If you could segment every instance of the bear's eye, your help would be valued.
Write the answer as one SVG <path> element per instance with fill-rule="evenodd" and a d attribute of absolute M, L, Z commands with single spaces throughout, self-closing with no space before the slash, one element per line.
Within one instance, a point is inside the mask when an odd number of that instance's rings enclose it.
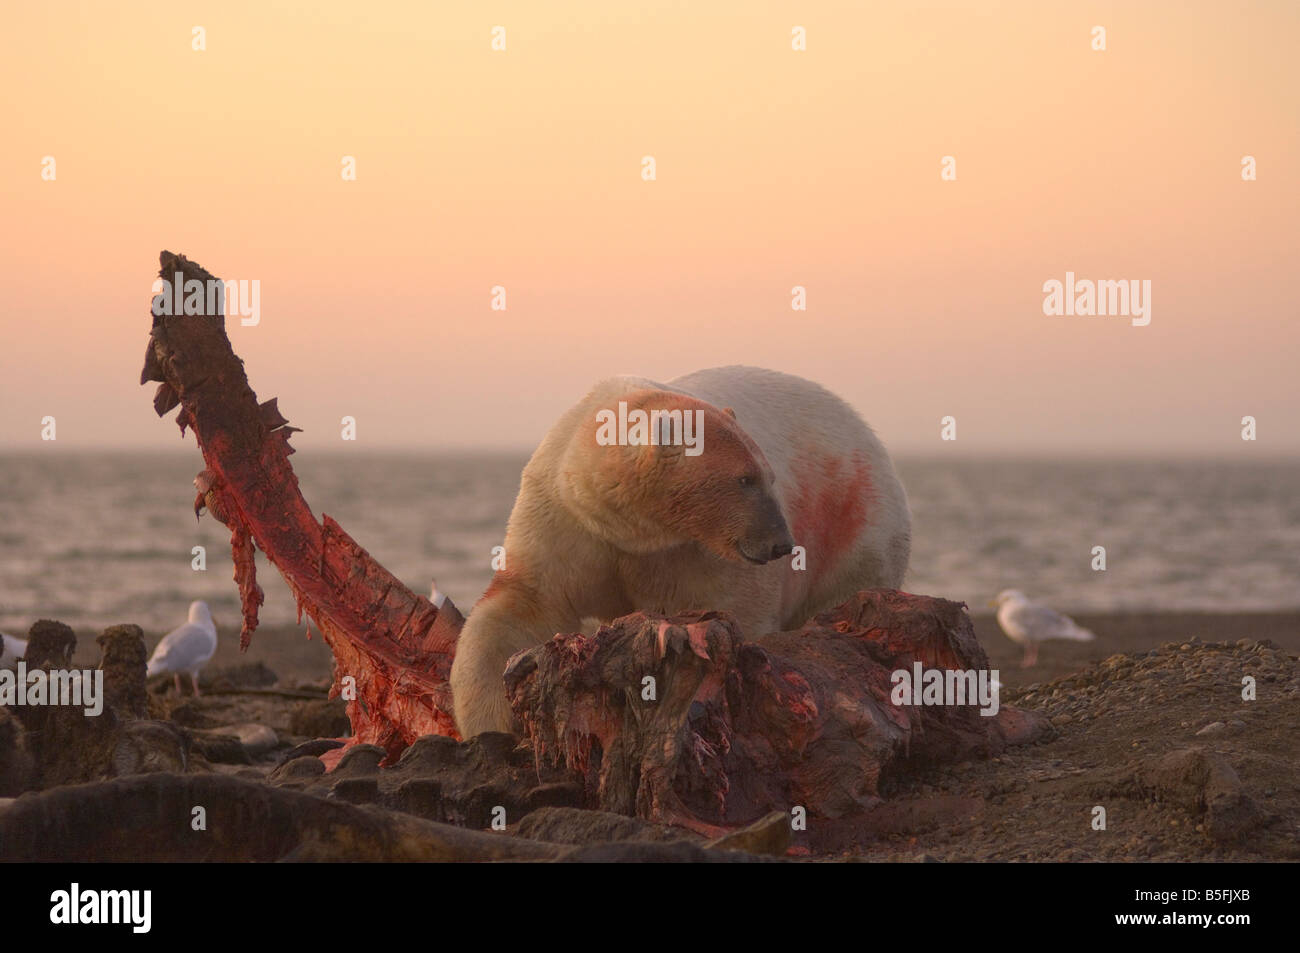
<path fill-rule="evenodd" d="M 753 486 L 755 482 L 753 477 L 747 475 L 739 477 L 739 484 L 744 487 L 748 487 Z"/>

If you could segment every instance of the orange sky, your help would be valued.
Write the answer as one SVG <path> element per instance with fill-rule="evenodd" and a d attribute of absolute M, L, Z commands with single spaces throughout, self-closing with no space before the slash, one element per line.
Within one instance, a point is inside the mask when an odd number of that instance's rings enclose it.
<path fill-rule="evenodd" d="M 0 448 L 50 451 L 104 446 L 175 447 L 176 429 L 153 418 L 150 389 L 137 386 L 159 249 L 183 252 L 223 278 L 261 280 L 261 325 L 229 328 L 260 397 L 279 396 L 300 450 L 341 448 L 339 418 L 358 419 L 356 447 L 528 446 L 600 376 L 628 372 L 661 379 L 725 362 L 765 365 L 819 380 L 855 404 L 895 451 L 907 452 L 1300 454 L 1299 319 L 1300 5 L 1292 3 L 580 3 L 26 4 L 8 9 L 0 49 L 0 334 Z M 1042 284 L 1069 271 L 1082 277 L 1152 281 L 1152 324 L 1135 329 L 1126 318 L 1044 316 Z M 58 418 L 57 448 L 39 440 L 42 416 Z M 958 442 L 941 444 L 939 419 L 957 417 Z M 1258 418 L 1258 443 L 1240 440 L 1240 419 Z M 1256 156 L 1259 181 L 1241 181 L 1241 156 Z M 792 286 L 808 287 L 808 311 L 790 310 Z M 508 311 L 489 310 L 493 285 L 507 288 Z M 656 157 L 658 181 L 641 181 L 641 156 Z M 806 27 L 808 51 L 791 51 L 792 26 Z M 340 178 L 341 156 L 356 156 L 357 181 Z M 957 181 L 940 180 L 943 155 L 956 157 Z M 1107 28 L 1107 51 L 1091 50 L 1092 26 Z M 506 27 L 506 51 L 490 49 L 493 26 Z M 56 158 L 56 181 L 40 178 L 45 155 Z M 207 50 L 191 49 L 193 26 L 204 26 Z"/>

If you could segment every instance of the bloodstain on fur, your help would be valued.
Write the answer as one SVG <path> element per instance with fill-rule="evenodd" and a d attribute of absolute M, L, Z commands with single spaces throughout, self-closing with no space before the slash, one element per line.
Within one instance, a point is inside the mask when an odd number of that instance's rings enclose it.
<path fill-rule="evenodd" d="M 855 454 L 850 460 L 833 455 L 803 454 L 796 465 L 796 491 L 788 503 L 790 521 L 796 544 L 803 547 L 808 554 L 809 570 L 827 571 L 845 554 L 869 519 L 868 504 L 876 498 L 870 464 L 861 454 Z"/>

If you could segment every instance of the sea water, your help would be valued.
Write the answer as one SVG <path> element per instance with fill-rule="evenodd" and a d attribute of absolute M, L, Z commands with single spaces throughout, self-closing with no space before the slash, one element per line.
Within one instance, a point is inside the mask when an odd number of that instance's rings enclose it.
<path fill-rule="evenodd" d="M 1294 462 L 937 460 L 901 458 L 895 460 L 913 510 L 913 548 L 907 590 L 965 601 L 977 612 L 1000 589 L 1013 587 L 1066 611 L 1197 609 L 1223 610 L 1300 608 L 1300 469 Z M 239 609 L 229 552 L 229 531 L 209 516 L 195 522 L 193 477 L 203 464 L 192 443 L 169 453 L 32 453 L 0 455 L 0 629 L 22 636 L 37 618 L 57 618 L 80 630 L 133 621 L 155 636 L 184 621 L 191 600 L 207 600 L 220 627 L 238 628 Z M 410 455 L 316 453 L 292 458 L 306 499 L 318 517 L 327 512 L 385 566 L 417 592 L 427 594 L 431 579 L 467 612 L 491 579 L 492 548 L 501 541 L 527 454 L 473 453 Z M 267 598 L 260 615 L 264 624 L 293 623 L 296 608 L 282 580 L 259 552 L 257 570 Z M 207 569 L 195 571 L 195 546 L 203 547 Z M 1096 571 L 1095 547 L 1105 547 L 1105 571 Z"/>

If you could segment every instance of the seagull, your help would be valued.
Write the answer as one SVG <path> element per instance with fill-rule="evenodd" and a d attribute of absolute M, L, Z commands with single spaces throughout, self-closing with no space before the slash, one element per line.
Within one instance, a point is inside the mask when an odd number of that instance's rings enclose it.
<path fill-rule="evenodd" d="M 196 676 L 202 668 L 212 657 L 217 647 L 217 633 L 207 604 L 202 601 L 195 601 L 190 604 L 187 622 L 169 633 L 160 641 L 148 662 L 147 671 L 148 676 L 169 672 L 173 674 L 177 694 L 182 693 L 180 674 L 189 673 L 194 695 L 200 695 Z"/>
<path fill-rule="evenodd" d="M 0 632 L 0 667 L 10 667 L 26 654 L 27 641 L 4 633 Z"/>
<path fill-rule="evenodd" d="M 1095 638 L 1094 633 L 1077 625 L 1073 620 L 1043 605 L 1031 602 L 1021 591 L 1012 589 L 1003 591 L 988 605 L 997 607 L 997 620 L 1004 634 L 1013 641 L 1024 646 L 1025 650 L 1022 667 L 1027 668 L 1037 664 L 1038 642 L 1051 639 L 1090 641 Z"/>

